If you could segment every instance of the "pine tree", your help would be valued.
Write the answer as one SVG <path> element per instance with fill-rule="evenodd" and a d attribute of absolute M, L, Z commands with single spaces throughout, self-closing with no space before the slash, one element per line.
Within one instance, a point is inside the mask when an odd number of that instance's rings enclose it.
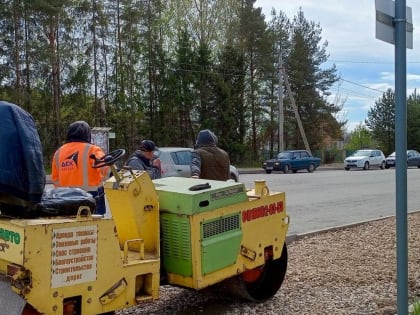
<path fill-rule="evenodd" d="M 266 105 L 265 107 L 268 117 L 266 124 L 266 130 L 265 134 L 268 139 L 269 151 L 269 156 L 274 156 L 275 148 L 279 153 L 281 146 L 281 140 L 284 140 L 284 110 L 282 114 L 281 107 L 284 99 L 286 95 L 283 76 L 284 62 L 286 55 L 288 55 L 290 51 L 290 43 L 289 39 L 290 29 L 290 21 L 285 14 L 281 12 L 277 15 L 276 11 L 273 8 L 271 18 L 269 25 L 270 35 L 272 38 L 272 46 L 273 66 L 265 71 L 267 84 L 266 95 L 264 98 Z M 283 126 L 280 125 L 280 115 L 283 115 Z"/>
<path fill-rule="evenodd" d="M 244 63 L 244 59 L 240 50 L 236 48 L 231 44 L 227 44 L 219 56 L 219 61 L 212 76 L 212 84 L 210 92 L 212 96 L 210 107 L 215 110 L 213 118 L 215 126 L 215 131 L 219 137 L 219 146 L 226 150 L 229 154 L 232 163 L 237 163 L 245 153 L 246 149 L 243 145 L 246 133 L 245 122 L 245 109 L 242 98 L 244 91 L 244 82 L 245 76 Z"/>
<path fill-rule="evenodd" d="M 337 121 L 334 116 L 341 108 L 339 105 L 329 103 L 326 99 L 329 94 L 329 90 L 334 83 L 339 79 L 337 75 L 335 66 L 328 68 L 323 68 L 322 65 L 327 61 L 328 57 L 326 50 L 328 43 L 322 41 L 320 25 L 306 19 L 303 12 L 299 11 L 292 21 L 291 49 L 290 54 L 287 59 L 287 68 L 286 70 L 299 114 L 310 146 L 312 150 L 322 149 L 323 145 L 323 139 L 327 136 L 333 139 L 341 138 L 341 134 L 342 126 L 346 123 Z M 290 119 L 287 124 L 289 133 L 288 144 L 289 148 L 298 148 L 303 147 L 303 142 L 294 117 L 289 113 Z"/>
<path fill-rule="evenodd" d="M 394 92 L 390 88 L 387 91 L 383 93 L 382 97 L 375 102 L 375 106 L 371 108 L 368 112 L 368 116 L 365 120 L 367 127 L 371 130 L 373 138 L 377 141 L 380 147 L 385 154 L 388 154 L 394 151 L 395 139 L 395 96 Z"/>
<path fill-rule="evenodd" d="M 243 7 L 240 13 L 240 23 L 239 38 L 245 59 L 247 73 L 246 76 L 244 101 L 249 115 L 251 156 L 252 160 L 258 160 L 262 142 L 260 136 L 264 111 L 260 101 L 261 93 L 261 87 L 263 83 L 264 73 L 267 66 L 267 60 L 272 61 L 271 48 L 272 42 L 267 27 L 264 16 L 261 11 L 261 8 L 254 8 L 255 0 L 243 0 Z"/>
<path fill-rule="evenodd" d="M 420 152 L 420 96 L 415 89 L 414 92 L 408 97 L 407 104 L 407 149 L 414 149 Z"/>

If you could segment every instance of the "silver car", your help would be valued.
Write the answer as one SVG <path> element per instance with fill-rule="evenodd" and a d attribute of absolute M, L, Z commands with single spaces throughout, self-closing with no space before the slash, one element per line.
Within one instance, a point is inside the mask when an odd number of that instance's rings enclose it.
<path fill-rule="evenodd" d="M 192 149 L 185 147 L 158 147 L 155 152 L 155 156 L 160 158 L 161 162 L 162 173 L 162 177 L 191 177 L 190 165 L 191 163 L 191 155 Z M 239 173 L 235 166 L 230 165 L 230 178 L 236 182 L 240 181 L 239 180 Z"/>
<path fill-rule="evenodd" d="M 386 163 L 384 154 L 381 150 L 373 149 L 361 149 L 363 150 L 358 150 L 344 160 L 344 166 L 345 170 L 349 170 L 352 168 L 361 168 L 366 170 L 373 166 L 383 169 L 385 168 L 385 163 Z"/>

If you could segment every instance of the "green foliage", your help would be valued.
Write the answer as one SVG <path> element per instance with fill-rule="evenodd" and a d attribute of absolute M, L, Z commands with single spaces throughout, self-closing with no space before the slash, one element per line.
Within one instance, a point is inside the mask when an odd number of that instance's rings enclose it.
<path fill-rule="evenodd" d="M 349 139 L 350 139 L 347 143 L 345 147 L 347 150 L 351 150 L 353 151 L 365 148 L 372 148 L 374 145 L 372 138 L 371 133 L 368 128 L 364 124 L 360 123 L 350 134 Z"/>
<path fill-rule="evenodd" d="M 245 80 L 244 101 L 247 108 L 248 116 L 247 118 L 249 126 L 249 142 L 251 151 L 251 155 L 256 161 L 259 157 L 258 152 L 261 146 L 261 135 L 264 110 L 261 103 L 261 90 L 264 83 L 263 76 L 267 68 L 267 63 L 274 57 L 270 54 L 273 43 L 269 40 L 271 39 L 261 8 L 254 8 L 255 0 L 244 0 L 242 8 L 239 13 L 239 28 L 237 36 L 244 56 L 246 73 Z"/>
<path fill-rule="evenodd" d="M 211 127 L 218 136 L 221 146 L 228 151 L 234 163 L 258 161 L 261 150 L 268 141 L 273 151 L 276 142 L 278 76 L 280 43 L 284 60 L 289 61 L 287 71 L 293 81 L 292 90 L 309 87 L 301 92 L 297 101 L 311 146 L 322 146 L 318 141 L 320 133 L 333 137 L 341 137 L 338 131 L 339 123 L 332 117 L 337 108 L 323 99 L 336 78 L 335 68 L 322 70 L 320 65 L 326 61 L 325 44 L 321 45 L 320 27 L 305 20 L 302 12 L 292 25 L 284 14 L 275 15 L 268 26 L 260 8 L 255 8 L 255 0 L 226 0 L 222 1 L 190 0 L 116 1 L 35 0 L 31 1 L 3 1 L 0 5 L 0 25 L 4 35 L 0 39 L 0 99 L 15 103 L 31 113 L 36 121 L 43 146 L 45 163 L 49 166 L 52 154 L 63 141 L 68 124 L 75 120 L 84 119 L 93 127 L 111 127 L 117 138 L 110 141 L 110 149 L 123 148 L 130 153 L 135 150 L 139 139 L 151 138 L 160 146 L 192 146 L 198 130 Z M 286 131 L 290 144 L 299 136 L 294 119 L 289 111 L 286 117 Z M 311 128 L 318 124 L 322 128 Z"/>
<path fill-rule="evenodd" d="M 394 151 L 395 143 L 395 96 L 394 92 L 390 88 L 385 92 L 384 92 L 381 98 L 375 102 L 375 106 L 371 108 L 368 112 L 368 116 L 365 122 L 366 126 L 371 130 L 373 139 L 378 143 L 380 148 L 384 151 L 385 154 L 388 154 Z"/>
<path fill-rule="evenodd" d="M 210 107 L 214 109 L 214 117 L 213 115 L 215 129 L 219 137 L 219 145 L 229 153 L 232 163 L 236 163 L 240 161 L 245 152 L 246 148 L 243 144 L 243 140 L 246 135 L 246 130 L 244 118 L 245 116 L 245 108 L 242 100 L 242 96 L 244 92 L 244 84 L 245 76 L 244 67 L 245 65 L 243 55 L 231 45 L 227 44 L 219 56 L 219 61 L 216 66 L 211 88 L 212 99 L 210 101 Z M 229 72 L 224 70 L 229 68 Z M 236 128 L 231 127 L 236 126 Z"/>
<path fill-rule="evenodd" d="M 409 97 L 407 101 L 407 148 L 416 150 L 420 151 L 420 97 L 415 90 Z"/>
<path fill-rule="evenodd" d="M 414 303 L 413 302 L 411 313 L 410 311 L 410 315 L 420 315 L 420 301 L 418 300 Z"/>

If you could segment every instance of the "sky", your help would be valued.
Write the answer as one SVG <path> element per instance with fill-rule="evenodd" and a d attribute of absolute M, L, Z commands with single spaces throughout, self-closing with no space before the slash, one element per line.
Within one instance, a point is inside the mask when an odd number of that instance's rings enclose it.
<path fill-rule="evenodd" d="M 368 111 L 382 96 L 385 91 L 390 88 L 395 91 L 395 46 L 376 38 L 376 15 L 375 0 L 256 0 L 255 7 L 260 7 L 268 22 L 273 7 L 277 12 L 282 11 L 291 20 L 301 8 L 307 20 L 319 23 L 321 30 L 322 42 L 328 42 L 327 51 L 329 59 L 323 66 L 329 69 L 334 63 L 341 80 L 332 87 L 330 101 L 339 99 L 343 106 L 342 110 L 337 116 L 337 120 L 347 120 L 346 130 L 350 132 L 367 118 Z M 407 97 L 416 89 L 420 90 L 420 0 L 406 0 L 406 6 L 412 8 L 413 29 L 413 49 L 407 49 Z"/>

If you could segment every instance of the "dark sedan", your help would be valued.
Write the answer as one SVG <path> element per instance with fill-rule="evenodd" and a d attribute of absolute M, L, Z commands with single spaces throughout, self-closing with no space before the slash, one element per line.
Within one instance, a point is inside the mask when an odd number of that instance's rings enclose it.
<path fill-rule="evenodd" d="M 262 168 L 269 174 L 273 171 L 281 171 L 284 173 L 288 173 L 291 169 L 294 174 L 299 170 L 304 169 L 308 171 L 308 172 L 312 172 L 319 166 L 321 161 L 320 158 L 314 157 L 306 150 L 287 150 L 279 153 L 275 159 L 271 159 L 266 161 L 262 164 Z"/>
<path fill-rule="evenodd" d="M 407 167 L 416 167 L 420 168 L 420 154 L 418 151 L 414 150 L 407 150 Z M 396 154 L 394 151 L 393 153 L 389 155 L 386 159 L 385 166 L 385 168 L 395 167 L 396 163 Z"/>

